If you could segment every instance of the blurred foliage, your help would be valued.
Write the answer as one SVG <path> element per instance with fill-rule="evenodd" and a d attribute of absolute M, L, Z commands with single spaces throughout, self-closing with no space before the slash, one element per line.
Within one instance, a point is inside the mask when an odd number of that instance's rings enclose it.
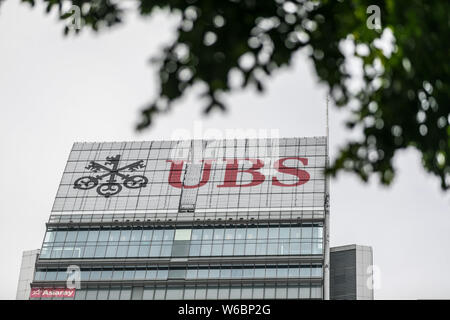
<path fill-rule="evenodd" d="M 393 158 L 396 151 L 411 146 L 421 153 L 423 166 L 428 171 L 440 177 L 442 189 L 448 189 L 450 182 L 450 98 L 449 29 L 450 2 L 439 0 L 382 1 L 374 0 L 320 1 L 290 0 L 134 0 L 141 16 L 149 16 L 158 8 L 163 8 L 180 17 L 175 41 L 165 48 L 158 59 L 160 87 L 159 96 L 143 110 L 139 130 L 149 127 L 157 114 L 169 111 L 174 102 L 196 83 L 203 83 L 206 89 L 203 95 L 206 100 L 205 112 L 224 108 L 223 93 L 252 86 L 261 91 L 273 72 L 292 63 L 294 53 L 304 48 L 313 62 L 318 76 L 328 86 L 331 99 L 338 106 L 352 110 L 347 126 L 364 133 L 362 139 L 353 141 L 344 146 L 329 170 L 334 176 L 339 170 L 354 172 L 366 182 L 372 173 L 377 174 L 383 184 L 389 184 L 394 177 Z M 74 19 L 67 10 L 72 4 L 80 7 L 83 27 L 97 30 L 120 23 L 124 14 L 123 4 L 130 1 L 96 0 L 39 0 L 47 5 L 47 11 L 57 8 L 60 19 Z M 351 59 L 358 59 L 363 85 L 355 89 L 350 86 L 351 73 L 347 63 Z M 378 5 L 381 13 L 381 30 L 368 28 L 367 21 L 371 14 L 366 11 L 370 5 Z M 390 51 L 380 45 L 380 38 L 391 34 L 393 40 Z M 79 31 L 66 26 L 65 33 Z M 36 0 L 21 0 L 34 6 Z M 232 80 L 242 78 L 241 82 Z"/>

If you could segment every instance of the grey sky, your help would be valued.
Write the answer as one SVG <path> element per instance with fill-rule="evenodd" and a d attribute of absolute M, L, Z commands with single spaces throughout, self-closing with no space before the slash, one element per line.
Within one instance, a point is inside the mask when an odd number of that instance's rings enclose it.
<path fill-rule="evenodd" d="M 149 21 L 130 15 L 123 26 L 95 35 L 85 31 L 80 37 L 63 38 L 61 23 L 57 23 L 55 17 L 45 15 L 43 6 L 32 9 L 15 1 L 6 1 L 0 8 L 0 144 L 2 152 L 0 160 L 0 299 L 14 299 L 16 290 L 22 251 L 40 247 L 53 201 L 73 141 L 115 141 L 171 138 L 175 129 L 193 130 L 195 126 L 224 130 L 233 128 L 278 129 L 281 136 L 316 136 L 325 134 L 325 89 L 318 84 L 309 62 L 302 53 L 298 55 L 294 66 L 279 73 L 271 80 L 265 95 L 259 96 L 251 91 L 234 94 L 228 98 L 230 108 L 227 114 L 215 113 L 206 118 L 201 115 L 203 103 L 192 94 L 175 106 L 172 113 L 159 118 L 154 128 L 138 135 L 134 130 L 139 108 L 155 95 L 155 68 L 147 63 L 149 58 L 171 39 L 173 26 L 166 15 L 160 14 Z M 375 178 L 366 186 L 350 175 L 342 174 L 331 183 L 331 246 L 355 243 L 373 246 L 374 260 L 380 271 L 380 288 L 375 291 L 375 298 L 450 298 L 450 253 L 450 195 L 439 191 L 439 181 L 422 172 L 418 153 L 411 149 L 400 153 L 396 159 L 398 175 L 391 188 L 380 187 Z M 332 156 L 340 144 L 351 136 L 342 126 L 343 113 L 332 107 L 330 136 Z"/>

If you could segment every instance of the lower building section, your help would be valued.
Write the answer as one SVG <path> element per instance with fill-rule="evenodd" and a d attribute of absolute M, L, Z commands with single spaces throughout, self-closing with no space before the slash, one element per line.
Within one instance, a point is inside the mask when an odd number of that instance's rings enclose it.
<path fill-rule="evenodd" d="M 49 223 L 40 256 L 37 261 L 32 286 L 34 290 L 31 299 L 76 299 L 86 300 L 124 299 L 143 300 L 204 299 L 324 299 L 324 223 L 322 214 L 318 219 L 302 220 L 255 221 L 203 222 L 132 222 L 119 224 L 113 221 L 92 224 L 72 223 Z"/>

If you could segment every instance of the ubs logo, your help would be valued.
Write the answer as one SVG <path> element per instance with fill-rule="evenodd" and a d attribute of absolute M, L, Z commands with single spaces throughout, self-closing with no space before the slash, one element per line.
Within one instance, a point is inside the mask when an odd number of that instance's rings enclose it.
<path fill-rule="evenodd" d="M 119 168 L 120 155 L 107 157 L 103 165 L 92 160 L 86 168 L 93 173 L 97 173 L 97 175 L 91 176 L 84 176 L 76 180 L 73 187 L 76 189 L 87 190 L 97 187 L 96 191 L 98 194 L 107 198 L 117 194 L 122 190 L 122 185 L 127 188 L 134 189 L 142 188 L 146 186 L 148 182 L 147 176 L 139 175 L 131 175 L 130 173 L 134 172 L 137 170 L 145 167 L 144 161 L 140 160 L 131 164 Z"/>

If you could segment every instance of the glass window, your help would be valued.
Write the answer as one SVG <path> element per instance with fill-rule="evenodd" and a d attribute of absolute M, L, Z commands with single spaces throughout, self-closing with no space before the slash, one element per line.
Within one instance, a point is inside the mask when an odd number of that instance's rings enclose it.
<path fill-rule="evenodd" d="M 213 233 L 213 229 L 205 229 L 204 228 L 203 233 L 202 239 L 205 240 L 211 240 L 212 238 Z"/>
<path fill-rule="evenodd" d="M 218 268 L 212 268 L 214 269 L 210 269 L 209 276 L 209 278 L 213 278 L 215 279 L 220 277 L 220 269 Z"/>
<path fill-rule="evenodd" d="M 168 230 L 164 230 L 164 234 L 163 239 L 165 241 L 172 241 L 174 238 L 174 233 L 175 233 L 173 229 L 166 229 Z"/>
<path fill-rule="evenodd" d="M 311 274 L 312 277 L 321 277 L 322 275 L 322 266 L 318 265 L 320 266 L 313 266 L 311 269 L 312 273 Z"/>
<path fill-rule="evenodd" d="M 101 274 L 101 280 L 109 280 L 113 277 L 112 276 L 113 271 L 111 270 L 103 270 Z"/>
<path fill-rule="evenodd" d="M 225 238 L 226 240 L 230 240 L 234 239 L 235 235 L 235 229 L 233 228 L 228 228 L 226 229 L 225 230 Z"/>
<path fill-rule="evenodd" d="M 200 268 L 198 271 L 198 278 L 200 279 L 204 279 L 208 278 L 209 273 L 209 269 L 207 268 Z"/>
<path fill-rule="evenodd" d="M 247 231 L 246 238 L 249 239 L 256 239 L 257 232 L 257 228 L 248 228 Z"/>
<path fill-rule="evenodd" d="M 92 288 L 88 288 L 90 289 L 87 289 L 86 298 L 86 300 L 96 300 L 97 294 L 97 289 Z"/>
<path fill-rule="evenodd" d="M 269 255 L 277 255 L 278 248 L 278 244 L 277 242 L 273 242 L 268 244 L 267 253 Z"/>
<path fill-rule="evenodd" d="M 255 270 L 255 278 L 261 278 L 265 277 L 265 267 L 256 267 Z"/>
<path fill-rule="evenodd" d="M 184 299 L 189 300 L 193 300 L 195 297 L 195 287 L 186 287 L 184 291 Z"/>
<path fill-rule="evenodd" d="M 108 288 L 101 288 L 98 290 L 97 299 L 98 300 L 106 300 L 108 299 L 108 295 L 109 291 Z"/>
<path fill-rule="evenodd" d="M 128 249 L 128 252 L 127 257 L 136 257 L 138 256 L 139 246 L 137 245 L 130 245 Z"/>
<path fill-rule="evenodd" d="M 222 268 L 220 271 L 220 277 L 223 278 L 231 278 L 231 268 Z"/>
<path fill-rule="evenodd" d="M 292 227 L 290 233 L 291 238 L 299 239 L 301 236 L 301 228 L 299 227 Z"/>
<path fill-rule="evenodd" d="M 122 280 L 123 278 L 124 271 L 122 270 L 115 270 L 114 272 L 113 270 L 113 275 L 112 279 L 115 280 Z"/>
<path fill-rule="evenodd" d="M 221 256 L 222 254 L 222 249 L 223 245 L 221 244 L 215 244 L 212 246 L 212 250 L 211 255 L 214 256 Z"/>
<path fill-rule="evenodd" d="M 238 228 L 237 227 L 236 232 L 235 238 L 238 239 L 245 239 L 246 235 L 246 229 L 244 228 Z"/>
<path fill-rule="evenodd" d="M 271 278 L 275 278 L 277 274 L 277 269 L 274 267 L 270 267 L 266 268 L 266 277 Z"/>
<path fill-rule="evenodd" d="M 229 295 L 229 288 L 227 287 L 219 287 L 218 295 L 218 299 L 225 300 L 223 299 L 228 299 Z"/>
<path fill-rule="evenodd" d="M 75 300 L 85 300 L 86 294 L 86 290 L 80 289 L 81 290 L 76 290 L 75 293 Z"/>
<path fill-rule="evenodd" d="M 154 296 L 154 300 L 164 300 L 165 296 L 165 290 L 166 292 L 165 288 L 159 287 L 155 289 Z"/>
<path fill-rule="evenodd" d="M 289 269 L 289 274 L 288 276 L 293 278 L 297 278 L 299 277 L 299 273 L 300 271 L 299 267 L 295 266 L 290 266 Z"/>
<path fill-rule="evenodd" d="M 287 288 L 283 286 L 279 287 L 277 287 L 276 290 L 276 298 L 279 299 L 286 299 L 287 293 Z"/>
<path fill-rule="evenodd" d="M 267 253 L 267 243 L 258 241 L 256 247 L 256 255 L 266 255 Z"/>
<path fill-rule="evenodd" d="M 175 233 L 175 241 L 180 240 L 185 240 L 183 241 L 190 240 L 191 236 L 192 229 L 177 229 Z"/>
<path fill-rule="evenodd" d="M 214 232 L 214 240 L 223 240 L 224 238 L 225 230 L 221 228 L 219 229 L 215 229 Z"/>
<path fill-rule="evenodd" d="M 64 242 L 65 240 L 65 239 L 67 232 L 65 231 L 57 231 L 56 234 L 55 242 Z"/>
<path fill-rule="evenodd" d="M 311 254 L 312 252 L 311 247 L 311 243 L 307 242 L 302 242 L 301 245 L 301 254 Z"/>
<path fill-rule="evenodd" d="M 96 242 L 98 238 L 99 232 L 100 231 L 94 230 L 90 230 L 88 234 L 88 238 L 87 241 L 90 242 Z"/>
<path fill-rule="evenodd" d="M 106 250 L 106 246 L 98 246 L 96 247 L 95 256 L 97 258 L 101 258 L 105 257 Z"/>
<path fill-rule="evenodd" d="M 63 281 L 67 280 L 68 275 L 67 274 L 65 271 L 58 271 L 57 274 L 56 280 L 59 281 Z"/>
<path fill-rule="evenodd" d="M 164 245 L 162 246 L 161 247 L 161 254 L 160 252 L 161 257 L 167 257 L 171 255 L 171 253 L 172 245 Z"/>
<path fill-rule="evenodd" d="M 120 287 L 114 287 L 110 289 L 109 295 L 108 299 L 111 300 L 119 300 L 120 295 L 120 291 L 121 291 Z"/>
<path fill-rule="evenodd" d="M 273 227 L 269 228 L 269 239 L 277 239 L 279 238 L 278 234 L 279 236 L 279 228 L 278 228 Z"/>
<path fill-rule="evenodd" d="M 300 253 L 300 242 L 291 242 L 289 248 L 289 254 L 294 255 L 299 255 Z"/>
<path fill-rule="evenodd" d="M 267 299 L 274 299 L 275 297 L 275 287 L 265 287 L 264 294 L 264 298 Z"/>
<path fill-rule="evenodd" d="M 143 300 L 152 300 L 153 298 L 154 293 L 154 289 L 152 288 L 147 287 L 145 288 L 144 289 L 143 296 Z"/>
<path fill-rule="evenodd" d="M 121 242 L 130 241 L 131 234 L 131 230 L 122 230 L 120 236 L 120 240 Z M 130 289 L 130 293 L 131 295 L 131 291 Z"/>
<path fill-rule="evenodd" d="M 87 230 L 80 230 L 79 232 L 78 230 L 77 240 L 75 241 L 80 242 L 85 242 L 87 240 L 88 232 Z"/>
<path fill-rule="evenodd" d="M 141 257 L 147 257 L 149 256 L 150 246 L 148 245 L 142 245 L 140 246 L 139 247 L 139 251 L 138 256 Z"/>
<path fill-rule="evenodd" d="M 253 297 L 251 298 L 256 299 L 263 299 L 264 297 L 264 288 L 262 287 L 254 287 L 253 290 Z"/>
<path fill-rule="evenodd" d="M 36 271 L 34 275 L 34 279 L 35 281 L 39 281 L 44 280 L 45 275 L 45 271 Z"/>
<path fill-rule="evenodd" d="M 277 277 L 286 278 L 288 275 L 288 270 L 287 266 L 282 266 L 278 267 L 277 273 Z"/>
<path fill-rule="evenodd" d="M 241 268 L 232 267 L 231 272 L 232 278 L 241 278 L 243 273 Z"/>
<path fill-rule="evenodd" d="M 183 298 L 183 288 L 178 288 L 180 287 L 174 288 L 170 288 L 170 286 L 167 290 L 166 295 L 166 300 L 178 300 Z"/>
<path fill-rule="evenodd" d="M 311 298 L 314 299 L 318 299 L 322 298 L 322 288 L 319 286 L 315 286 L 311 287 Z"/>
<path fill-rule="evenodd" d="M 135 271 L 134 269 L 130 270 L 125 270 L 124 273 L 124 278 L 122 279 L 127 280 L 132 280 L 134 279 Z"/>
<path fill-rule="evenodd" d="M 251 299 L 252 297 L 252 291 L 253 291 L 252 287 L 245 287 L 245 286 L 242 288 L 241 299 Z"/>
<path fill-rule="evenodd" d="M 310 288 L 307 286 L 300 286 L 299 294 L 299 298 L 302 299 L 309 299 L 310 297 Z"/>
<path fill-rule="evenodd" d="M 100 270 L 91 270 L 90 275 L 90 280 L 100 280 L 101 272 Z"/>
<path fill-rule="evenodd" d="M 157 273 L 157 279 L 161 279 L 164 280 L 168 278 L 168 270 L 166 269 L 159 269 Z"/>
<path fill-rule="evenodd" d="M 128 245 L 120 245 L 122 246 L 118 246 L 117 249 L 116 257 L 126 257 L 126 256 L 128 249 Z"/>
<path fill-rule="evenodd" d="M 186 275 L 186 279 L 196 279 L 197 277 L 197 269 L 188 269 Z"/>
<path fill-rule="evenodd" d="M 246 278 L 253 278 L 254 276 L 254 270 L 253 268 L 249 268 L 247 267 L 243 269 L 243 277 Z"/>
<path fill-rule="evenodd" d="M 207 294 L 206 299 L 217 299 L 218 292 L 218 288 L 216 287 L 208 287 L 207 290 Z"/>
<path fill-rule="evenodd" d="M 142 236 L 142 230 L 133 230 L 131 233 L 131 241 L 140 241 Z"/>
<path fill-rule="evenodd" d="M 200 254 L 200 245 L 191 245 L 189 251 L 189 256 L 199 256 Z"/>
<path fill-rule="evenodd" d="M 83 255 L 84 258 L 92 258 L 94 257 L 95 247 L 96 246 L 86 246 Z"/>
<path fill-rule="evenodd" d="M 245 245 L 245 243 L 241 242 L 240 243 L 236 243 L 234 247 L 234 255 L 244 255 Z"/>
<path fill-rule="evenodd" d="M 130 300 L 131 298 L 131 287 L 125 287 L 123 288 L 122 289 L 120 295 L 120 300 Z"/>
<path fill-rule="evenodd" d="M 192 236 L 191 240 L 200 240 L 202 236 L 202 229 L 194 229 L 192 232 Z"/>
<path fill-rule="evenodd" d="M 199 299 L 203 300 L 206 299 L 206 288 L 201 287 L 197 287 L 195 295 L 195 299 Z"/>
<path fill-rule="evenodd" d="M 153 230 L 149 229 L 145 230 L 143 230 L 142 237 L 142 241 L 149 241 L 153 238 L 152 237 Z M 144 296 L 145 294 L 145 289 L 144 291 Z M 153 290 L 152 291 L 153 293 Z"/>
<path fill-rule="evenodd" d="M 230 289 L 230 299 L 240 299 L 241 289 L 240 287 L 232 286 Z"/>
<path fill-rule="evenodd" d="M 256 243 L 247 243 L 247 245 L 245 247 L 245 255 L 255 255 L 256 251 Z"/>
<path fill-rule="evenodd" d="M 111 231 L 110 232 L 109 237 L 109 241 L 111 242 L 115 242 L 119 241 L 120 237 L 120 230 L 113 230 Z"/>
<path fill-rule="evenodd" d="M 200 255 L 203 256 L 210 256 L 211 254 L 211 247 L 213 247 L 209 244 L 203 244 L 201 247 L 201 251 Z"/>
<path fill-rule="evenodd" d="M 107 248 L 106 252 L 105 257 L 115 257 L 117 249 L 117 246 L 107 246 Z"/>
<path fill-rule="evenodd" d="M 298 299 L 299 297 L 299 293 L 298 295 L 299 289 L 299 288 L 295 286 L 290 286 L 288 287 L 287 298 L 290 299 Z"/>
<path fill-rule="evenodd" d="M 290 228 L 288 227 L 283 227 L 281 228 L 280 229 L 280 233 L 279 237 L 283 239 L 287 239 L 291 236 L 289 234 L 290 232 Z"/>
<path fill-rule="evenodd" d="M 81 281 L 88 281 L 90 276 L 90 271 L 86 270 L 81 270 Z"/>
<path fill-rule="evenodd" d="M 64 241 L 69 242 L 75 242 L 76 240 L 77 235 L 77 231 L 68 231 L 67 233 L 66 240 Z"/>
<path fill-rule="evenodd" d="M 157 275 L 157 269 L 149 269 L 148 271 L 147 269 L 146 275 L 146 279 L 156 279 Z"/>
<path fill-rule="evenodd" d="M 62 252 L 62 258 L 71 258 L 73 253 L 73 247 L 66 247 L 68 246 L 64 247 L 63 251 Z"/>
<path fill-rule="evenodd" d="M 153 241 L 162 241 L 164 232 L 164 230 L 154 230 L 153 233 Z"/>
<path fill-rule="evenodd" d="M 99 232 L 99 236 L 98 241 L 100 241 L 104 242 L 108 241 L 109 237 L 109 235 L 110 231 L 108 230 L 102 230 Z"/>
<path fill-rule="evenodd" d="M 268 237 L 268 228 L 263 227 L 259 227 L 261 228 L 258 228 L 257 238 L 260 239 L 267 239 Z"/>
<path fill-rule="evenodd" d="M 228 256 L 233 255 L 233 245 L 234 247 L 233 243 L 225 243 L 223 247 L 223 256 Z"/>
<path fill-rule="evenodd" d="M 322 234 L 323 228 L 320 226 L 315 226 L 313 229 L 313 238 L 317 239 L 321 239 L 322 238 Z"/>
<path fill-rule="evenodd" d="M 302 238 L 304 239 L 308 239 L 312 238 L 312 229 L 311 225 L 303 225 L 302 230 Z"/>

